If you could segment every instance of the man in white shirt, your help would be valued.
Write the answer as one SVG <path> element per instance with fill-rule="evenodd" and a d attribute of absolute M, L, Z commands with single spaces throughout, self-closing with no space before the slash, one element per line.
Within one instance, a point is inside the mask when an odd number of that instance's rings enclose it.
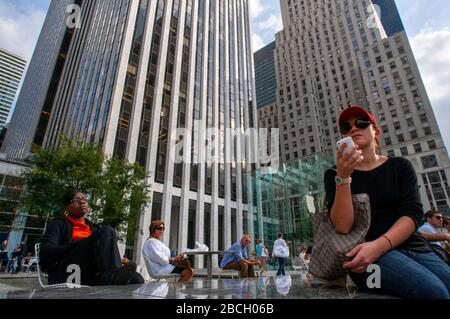
<path fill-rule="evenodd" d="M 444 249 L 449 241 L 450 243 L 450 233 L 442 232 L 443 222 L 443 216 L 441 212 L 430 210 L 425 213 L 425 220 L 426 220 L 425 224 L 421 226 L 418 230 L 424 238 L 432 244 L 438 245 Z"/>

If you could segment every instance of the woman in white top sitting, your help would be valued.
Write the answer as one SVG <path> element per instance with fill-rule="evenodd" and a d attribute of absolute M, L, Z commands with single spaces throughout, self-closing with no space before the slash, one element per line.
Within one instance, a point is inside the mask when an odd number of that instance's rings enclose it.
<path fill-rule="evenodd" d="M 144 244 L 142 253 L 144 258 L 145 258 L 147 267 L 151 267 L 150 271 L 155 274 L 180 274 L 180 281 L 191 281 L 193 276 L 193 272 L 188 259 L 186 259 L 181 255 L 174 257 L 170 257 L 170 249 L 160 240 L 165 230 L 164 223 L 159 220 L 151 221 L 150 228 L 150 236 Z"/>

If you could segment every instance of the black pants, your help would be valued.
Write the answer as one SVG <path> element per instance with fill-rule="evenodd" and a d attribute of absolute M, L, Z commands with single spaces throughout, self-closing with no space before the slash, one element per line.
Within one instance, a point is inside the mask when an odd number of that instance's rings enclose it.
<path fill-rule="evenodd" d="M 115 230 L 108 225 L 94 231 L 90 237 L 77 241 L 74 248 L 54 266 L 48 270 L 49 280 L 49 284 L 65 283 L 72 272 L 67 272 L 69 265 L 79 265 L 81 272 L 81 284 L 93 286 L 96 285 L 107 285 L 111 283 L 112 277 L 115 271 L 121 267 L 121 260 L 116 241 Z"/>
<path fill-rule="evenodd" d="M 285 258 L 283 258 L 277 257 L 278 263 L 278 270 L 276 276 L 285 275 L 285 271 L 284 267 L 285 263 Z"/>
<path fill-rule="evenodd" d="M 17 267 L 15 272 L 18 273 L 22 271 L 23 262 L 24 256 L 20 254 L 20 255 L 17 256 Z"/>

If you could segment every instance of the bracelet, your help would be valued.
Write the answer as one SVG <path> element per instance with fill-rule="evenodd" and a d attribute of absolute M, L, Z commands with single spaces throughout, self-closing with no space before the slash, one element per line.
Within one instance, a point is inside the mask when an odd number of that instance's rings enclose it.
<path fill-rule="evenodd" d="M 386 235 L 382 235 L 381 237 L 383 237 L 387 239 L 391 247 L 391 251 L 394 247 L 390 238 Z"/>

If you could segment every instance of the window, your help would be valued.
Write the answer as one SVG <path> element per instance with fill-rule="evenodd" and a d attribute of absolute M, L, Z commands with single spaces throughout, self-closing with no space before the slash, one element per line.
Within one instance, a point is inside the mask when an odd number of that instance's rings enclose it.
<path fill-rule="evenodd" d="M 398 134 L 397 136 L 398 142 L 404 142 L 404 138 L 403 134 Z"/>
<path fill-rule="evenodd" d="M 407 65 L 409 62 L 407 57 L 405 56 L 401 58 L 402 65 Z"/>
<path fill-rule="evenodd" d="M 387 153 L 389 157 L 395 157 L 395 153 L 394 150 L 389 150 Z"/>
<path fill-rule="evenodd" d="M 408 105 L 403 105 L 405 106 L 402 106 L 403 111 L 405 115 L 410 114 L 410 109 Z"/>
<path fill-rule="evenodd" d="M 391 138 L 389 137 L 387 137 L 383 140 L 385 140 L 385 144 L 387 145 L 391 145 L 392 143 Z"/>
<path fill-rule="evenodd" d="M 412 130 L 411 132 L 410 130 L 410 134 L 412 139 L 416 139 L 418 136 L 417 131 L 416 130 Z"/>
<path fill-rule="evenodd" d="M 435 140 L 431 140 L 427 142 L 429 149 L 432 150 L 436 149 L 437 147 Z"/>
<path fill-rule="evenodd" d="M 420 143 L 416 143 L 418 144 L 414 144 L 414 150 L 417 154 L 418 153 L 422 152 L 422 148 Z"/>
<path fill-rule="evenodd" d="M 404 147 L 400 148 L 401 155 L 403 156 L 407 156 L 408 154 L 408 152 L 407 147 Z"/>
<path fill-rule="evenodd" d="M 422 110 L 424 106 L 424 105 L 422 101 L 417 101 L 416 103 L 416 107 L 418 111 Z"/>
<path fill-rule="evenodd" d="M 421 123 L 427 123 L 428 121 L 426 114 L 422 114 L 421 113 L 420 118 Z"/>
<path fill-rule="evenodd" d="M 395 106 L 395 102 L 393 98 L 389 98 L 387 101 L 389 106 Z"/>

